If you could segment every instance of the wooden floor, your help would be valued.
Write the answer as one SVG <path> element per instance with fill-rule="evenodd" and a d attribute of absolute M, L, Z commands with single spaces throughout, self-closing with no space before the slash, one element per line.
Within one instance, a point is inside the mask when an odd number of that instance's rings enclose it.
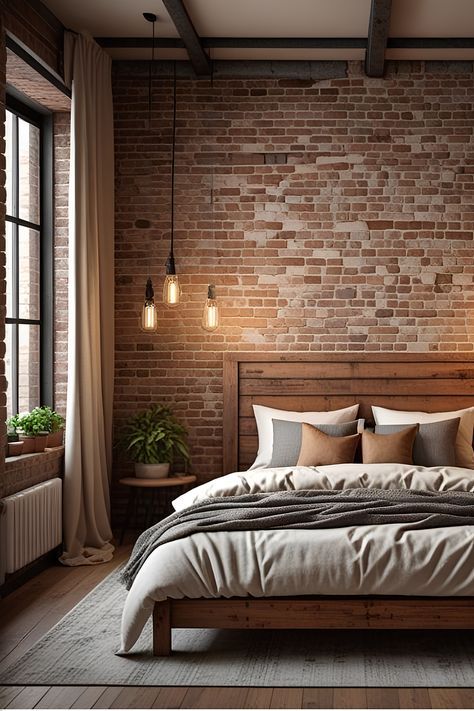
<path fill-rule="evenodd" d="M 0 687 L 0 708 L 277 708 L 474 708 L 474 689 L 402 688 L 286 688 L 200 687 L 38 686 Z M 104 565 L 78 568 L 51 567 L 0 602 L 0 670 L 12 664 L 108 574 L 127 557 L 131 546 L 122 546 L 117 552 L 112 562 Z"/>

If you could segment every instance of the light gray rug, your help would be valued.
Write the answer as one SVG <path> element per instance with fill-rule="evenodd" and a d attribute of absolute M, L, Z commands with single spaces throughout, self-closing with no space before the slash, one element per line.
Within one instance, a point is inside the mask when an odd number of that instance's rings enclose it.
<path fill-rule="evenodd" d="M 144 685 L 195 686 L 272 686 L 335 687 L 348 686 L 403 687 L 470 687 L 474 685 L 474 631 L 420 632 L 416 631 L 264 631 L 176 630 L 173 635 L 173 656 L 169 658 L 154 658 L 151 653 L 151 625 L 147 626 L 132 654 L 125 658 L 113 655 L 119 644 L 120 618 L 126 591 L 118 582 L 118 573 L 113 573 L 86 597 L 10 669 L 0 671 L 0 684 L 32 685 Z"/>

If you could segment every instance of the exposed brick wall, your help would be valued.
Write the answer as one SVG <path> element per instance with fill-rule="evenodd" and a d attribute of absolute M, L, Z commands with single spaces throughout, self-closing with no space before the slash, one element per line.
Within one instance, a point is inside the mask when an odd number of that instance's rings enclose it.
<path fill-rule="evenodd" d="M 6 428 L 4 424 L 6 420 L 6 389 L 5 366 L 5 328 L 6 306 L 5 273 L 5 212 L 6 204 L 5 181 L 5 147 L 4 132 L 2 131 L 0 137 L 0 498 L 4 495 L 5 479 L 4 480 L 5 461 Z M 3 127 L 5 117 L 6 55 L 3 16 L 0 11 L 0 123 Z"/>
<path fill-rule="evenodd" d="M 54 171 L 54 281 L 55 287 L 54 300 L 54 405 L 56 410 L 65 417 L 66 411 L 67 370 L 68 293 L 68 198 L 70 147 L 70 113 L 55 113 L 53 119 Z"/>
<path fill-rule="evenodd" d="M 0 0 L 0 122 L 4 124 L 5 114 L 5 94 L 7 54 L 5 48 L 5 29 L 7 29 L 28 46 L 57 72 L 61 72 L 63 35 L 62 26 L 52 18 L 40 12 L 26 0 Z M 5 146 L 2 130 L 0 138 L 0 297 L 0 423 L 4 423 L 6 418 L 6 395 L 4 331 L 5 327 L 5 192 Z M 6 434 L 5 427 L 0 427 L 0 498 L 3 494 L 5 489 L 5 472 L 4 447 Z M 61 375 L 59 375 L 56 390 L 60 404 L 64 398 L 61 388 Z M 9 82 L 15 84 L 13 75 L 15 66 L 10 64 Z M 56 221 L 59 228 L 61 227 L 61 214 L 65 213 L 61 205 Z M 61 251 L 55 258 L 56 268 L 60 272 Z M 63 245 L 64 235 L 60 230 L 58 238 L 59 249 Z M 56 190 L 56 198 L 60 203 L 61 193 L 61 185 Z M 64 293 L 64 285 L 61 286 L 58 292 L 58 300 Z M 61 321 L 56 328 L 56 334 L 61 334 Z M 60 318 L 64 321 L 64 312 Z M 20 87 L 25 91 L 25 85 Z"/>
<path fill-rule="evenodd" d="M 474 331 L 473 239 L 474 219 L 474 87 L 472 63 L 389 63 L 386 79 L 367 79 L 359 62 L 349 63 L 347 78 L 321 81 L 214 79 L 214 88 L 208 80 L 178 82 L 177 177 L 175 251 L 183 292 L 183 303 L 176 309 L 159 308 L 159 332 L 155 335 L 141 334 L 138 322 L 148 268 L 160 301 L 169 226 L 169 171 L 172 85 L 168 78 L 155 79 L 152 124 L 149 129 L 146 66 L 117 62 L 114 71 L 116 163 L 116 424 L 127 414 L 157 400 L 169 402 L 191 431 L 192 468 L 204 480 L 221 472 L 222 352 L 228 350 L 395 350 L 399 351 L 472 350 Z M 207 282 L 215 282 L 222 315 L 219 331 L 209 334 L 199 328 Z M 209 201 L 212 167 L 214 171 L 214 211 Z M 116 476 L 126 468 L 118 461 Z"/>
<path fill-rule="evenodd" d="M 5 26 L 13 35 L 26 45 L 60 75 L 62 75 L 63 28 L 60 22 L 56 20 L 47 12 L 40 12 L 38 7 L 26 0 L 0 0 L 0 10 L 4 16 Z"/>

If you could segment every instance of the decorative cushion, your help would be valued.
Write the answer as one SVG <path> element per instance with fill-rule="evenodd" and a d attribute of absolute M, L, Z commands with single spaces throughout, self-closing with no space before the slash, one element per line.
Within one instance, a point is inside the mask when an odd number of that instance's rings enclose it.
<path fill-rule="evenodd" d="M 413 464 L 413 448 L 416 436 L 419 428 L 418 423 L 393 434 L 378 434 L 365 430 L 362 434 L 362 460 L 364 464 L 383 463 Z"/>
<path fill-rule="evenodd" d="M 295 466 L 298 460 L 302 442 L 302 423 L 276 419 L 273 419 L 273 449 L 270 467 L 276 467 Z M 353 435 L 364 430 L 364 420 L 360 419 L 345 423 L 333 424 L 314 424 L 320 431 L 333 437 L 341 437 Z"/>
<path fill-rule="evenodd" d="M 454 419 L 431 423 L 424 424 L 420 424 L 418 432 L 415 439 L 413 450 L 413 464 L 429 467 L 438 466 L 456 466 L 456 461 L 455 444 L 459 426 L 460 418 L 454 418 Z M 376 425 L 375 430 L 375 434 L 389 434 L 399 432 L 410 425 L 405 424 L 395 424 L 391 425 Z"/>
<path fill-rule="evenodd" d="M 437 422 L 457 418 L 461 419 L 459 426 L 455 444 L 456 456 L 456 466 L 474 469 L 474 453 L 472 445 L 473 441 L 474 421 L 474 407 L 454 411 L 430 413 L 393 410 L 385 408 L 372 406 L 373 415 L 376 425 L 403 424 L 412 424 L 416 423 L 423 424 Z"/>
<path fill-rule="evenodd" d="M 338 410 L 322 412 L 302 412 L 281 410 L 260 405 L 253 405 L 254 412 L 257 426 L 259 447 L 256 459 L 250 468 L 252 469 L 263 467 L 268 467 L 272 459 L 273 443 L 273 418 L 283 420 L 297 422 L 304 422 L 312 424 L 333 424 L 353 421 L 357 416 L 359 405 L 358 404 Z"/>
<path fill-rule="evenodd" d="M 319 429 L 307 423 L 302 423 L 302 429 L 301 448 L 297 463 L 298 466 L 317 466 L 350 463 L 354 462 L 355 453 L 362 434 L 356 434 L 348 436 L 331 436 L 323 432 Z"/>

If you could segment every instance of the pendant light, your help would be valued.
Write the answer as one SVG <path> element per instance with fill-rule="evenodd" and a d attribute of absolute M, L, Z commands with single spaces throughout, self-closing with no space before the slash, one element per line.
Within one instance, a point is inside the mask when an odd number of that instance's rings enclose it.
<path fill-rule="evenodd" d="M 152 280 L 148 277 L 145 292 L 145 301 L 142 310 L 141 327 L 144 332 L 156 332 L 158 326 L 156 308 L 154 301 L 154 292 L 152 284 Z"/>
<path fill-rule="evenodd" d="M 143 303 L 141 318 L 141 327 L 144 332 L 156 332 L 158 327 L 156 307 L 154 301 L 154 291 L 151 278 L 148 277 L 146 284 L 144 305 Z M 148 89 L 148 119 L 149 129 L 151 126 L 152 100 L 152 67 L 154 60 L 155 30 L 155 23 L 157 19 L 156 15 L 152 13 L 143 13 L 144 18 L 152 24 L 153 31 L 152 36 L 152 52 L 151 61 L 149 64 Z"/>
<path fill-rule="evenodd" d="M 216 297 L 215 285 L 211 284 L 208 287 L 207 298 L 204 307 L 202 319 L 202 327 L 207 331 L 213 331 L 217 329 L 219 324 L 219 312 Z"/>
<path fill-rule="evenodd" d="M 174 63 L 173 88 L 173 120 L 172 143 L 171 180 L 171 214 L 170 237 L 170 249 L 166 265 L 166 275 L 163 290 L 163 301 L 168 307 L 173 307 L 179 304 L 181 295 L 181 289 L 176 271 L 173 248 L 174 246 L 174 195 L 175 173 L 175 154 L 176 132 L 176 95 L 177 91 L 176 74 L 176 60 Z"/>
<path fill-rule="evenodd" d="M 204 305 L 201 324 L 203 329 L 211 332 L 216 330 L 219 325 L 219 310 L 216 298 L 216 289 L 214 284 L 208 284 L 207 298 Z M 211 189 L 210 193 L 211 213 L 213 237 L 215 243 L 214 214 L 214 162 L 211 163 Z M 213 65 L 211 65 L 211 88 L 213 88 Z"/>

